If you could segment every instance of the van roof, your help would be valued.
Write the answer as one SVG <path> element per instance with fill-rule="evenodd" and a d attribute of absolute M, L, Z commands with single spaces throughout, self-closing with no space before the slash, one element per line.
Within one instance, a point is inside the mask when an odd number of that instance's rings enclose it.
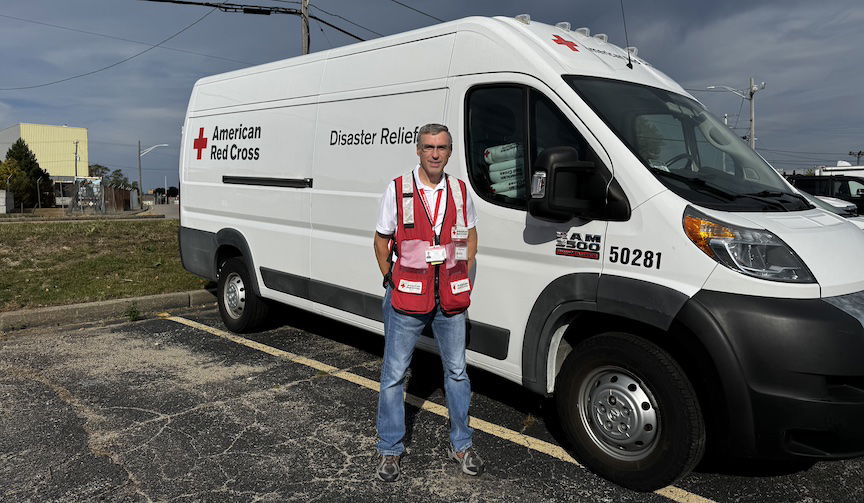
<path fill-rule="evenodd" d="M 631 53 L 632 69 L 628 67 L 628 51 L 610 42 L 601 35 L 590 36 L 587 29 L 572 30 L 531 20 L 526 23 L 515 18 L 499 16 L 494 18 L 484 17 L 469 17 L 328 50 L 202 78 L 196 85 L 211 83 L 244 75 L 328 60 L 462 32 L 474 32 L 490 42 L 475 50 L 469 45 L 457 47 L 450 61 L 463 60 L 462 68 L 470 68 L 474 63 L 483 60 L 495 62 L 495 71 L 511 71 L 539 76 L 546 73 L 582 75 L 628 81 L 669 90 L 681 94 L 690 96 L 679 84 L 641 58 Z"/>

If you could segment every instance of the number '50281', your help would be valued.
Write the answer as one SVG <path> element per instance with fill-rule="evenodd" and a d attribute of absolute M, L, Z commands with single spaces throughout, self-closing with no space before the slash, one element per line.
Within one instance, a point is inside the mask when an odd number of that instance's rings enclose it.
<path fill-rule="evenodd" d="M 625 247 L 611 246 L 609 249 L 609 261 L 612 263 L 620 263 L 626 265 L 639 266 L 647 268 L 651 268 L 660 269 L 661 259 L 662 252 L 644 251 L 640 249 L 632 249 Z"/>

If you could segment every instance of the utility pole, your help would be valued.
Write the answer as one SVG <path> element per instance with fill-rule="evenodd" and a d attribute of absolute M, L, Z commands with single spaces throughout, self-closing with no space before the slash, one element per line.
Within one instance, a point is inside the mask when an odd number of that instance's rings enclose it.
<path fill-rule="evenodd" d="M 37 179 L 36 184 L 36 190 L 37 194 L 38 208 L 42 209 L 41 208 L 41 192 L 40 187 L 41 181 L 43 177 L 41 176 Z"/>
<path fill-rule="evenodd" d="M 214 2 L 183 0 L 145 0 L 152 2 L 169 3 L 185 5 L 195 5 L 216 8 L 224 12 L 251 14 L 260 15 L 283 14 L 301 16 L 302 40 L 303 54 L 309 54 L 310 45 L 309 20 L 314 19 L 320 23 L 359 41 L 364 41 L 364 39 L 314 15 L 309 13 L 309 0 L 300 0 L 301 9 L 278 7 L 262 6 L 224 2 Z"/>
<path fill-rule="evenodd" d="M 749 91 L 750 111 L 750 125 L 749 142 L 751 149 L 755 149 L 756 134 L 755 129 L 755 95 L 757 91 L 765 88 L 765 83 L 761 82 L 761 87 L 756 87 L 753 76 L 750 79 Z"/>
<path fill-rule="evenodd" d="M 849 156 L 855 156 L 856 158 L 856 166 L 860 166 L 861 164 L 861 158 L 864 157 L 864 151 L 860 150 L 857 152 L 851 151 L 849 152 Z"/>
<path fill-rule="evenodd" d="M 309 19 L 309 0 L 301 0 L 301 31 L 302 53 L 305 55 L 310 53 L 310 42 Z"/>
<path fill-rule="evenodd" d="M 154 145 L 142 151 L 141 148 L 141 143 L 139 139 L 138 144 L 138 153 L 137 160 L 138 164 L 139 184 L 138 192 L 139 196 L 140 203 L 143 208 L 143 183 L 142 178 L 141 159 L 143 156 L 160 147 L 168 147 L 168 144 L 160 144 Z M 154 197 L 154 205 L 156 202 L 155 195 Z"/>
<path fill-rule="evenodd" d="M 75 164 L 75 178 L 79 177 L 78 176 L 78 162 L 79 158 L 78 151 L 78 146 L 79 142 L 76 140 L 74 141 L 75 149 L 75 156 L 74 160 Z"/>
<path fill-rule="evenodd" d="M 139 183 L 138 187 L 139 207 L 143 209 L 143 186 L 141 164 L 141 156 L 142 158 L 141 149 L 141 143 L 139 139 L 138 144 L 138 149 L 137 162 Z"/>
<path fill-rule="evenodd" d="M 742 90 L 735 89 L 729 86 L 717 85 L 707 86 L 707 89 L 722 89 L 733 93 L 750 102 L 750 125 L 748 138 L 750 147 L 755 150 L 755 142 L 756 138 L 755 125 L 755 94 L 760 90 L 764 89 L 766 85 L 764 82 L 757 86 L 753 77 L 750 77 L 749 88 L 746 92 Z"/>

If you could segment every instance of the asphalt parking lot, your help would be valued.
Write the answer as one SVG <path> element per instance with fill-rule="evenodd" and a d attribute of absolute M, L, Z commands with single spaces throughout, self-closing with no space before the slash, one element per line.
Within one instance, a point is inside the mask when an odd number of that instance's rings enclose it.
<path fill-rule="evenodd" d="M 864 502 L 864 463 L 861 459 L 818 463 L 802 468 L 761 463 L 718 468 L 702 466 L 674 487 L 642 495 L 616 486 L 576 465 L 560 443 L 551 401 L 473 368 L 475 444 L 488 463 L 488 471 L 478 479 L 465 476 L 446 458 L 447 420 L 439 414 L 443 403 L 440 366 L 435 355 L 417 353 L 408 385 L 408 454 L 403 461 L 403 480 L 384 485 L 374 477 L 376 384 L 383 344 L 380 337 L 331 321 L 285 308 L 265 331 L 243 338 L 228 338 L 215 309 L 187 310 L 166 318 L 99 326 L 25 330 L 0 337 L 0 501 L 465 501 L 766 502 Z"/>

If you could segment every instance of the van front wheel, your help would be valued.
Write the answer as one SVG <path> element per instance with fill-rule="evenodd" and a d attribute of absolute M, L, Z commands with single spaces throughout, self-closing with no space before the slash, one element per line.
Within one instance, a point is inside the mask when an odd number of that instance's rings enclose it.
<path fill-rule="evenodd" d="M 230 331 L 237 333 L 242 333 L 251 331 L 261 324 L 266 316 L 268 307 L 265 300 L 255 295 L 247 267 L 243 260 L 235 257 L 225 261 L 219 271 L 218 280 L 218 305 L 222 321 Z"/>
<path fill-rule="evenodd" d="M 577 455 L 589 469 L 622 486 L 639 491 L 651 491 L 667 486 L 689 473 L 702 457 L 705 441 L 705 428 L 699 404 L 692 386 L 681 368 L 667 352 L 646 340 L 624 333 L 606 333 L 586 340 L 576 346 L 566 359 L 558 380 L 556 399 L 561 424 Z"/>

